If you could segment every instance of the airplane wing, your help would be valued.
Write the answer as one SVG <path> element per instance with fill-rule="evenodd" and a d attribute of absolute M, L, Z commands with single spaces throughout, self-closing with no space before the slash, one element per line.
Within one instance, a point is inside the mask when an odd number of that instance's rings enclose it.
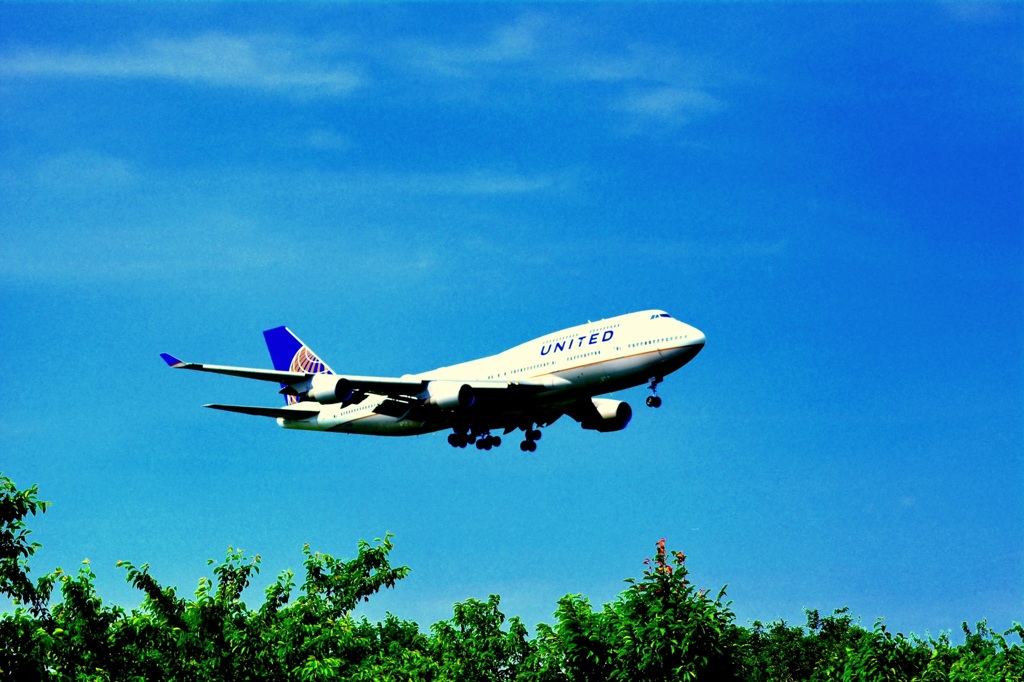
<path fill-rule="evenodd" d="M 207 372 L 278 383 L 291 387 L 300 392 L 299 387 L 318 375 L 310 372 L 297 372 L 185 362 L 167 353 L 161 353 L 161 357 L 172 368 Z M 417 395 L 423 391 L 427 382 L 422 380 L 348 375 L 332 375 L 338 379 L 344 379 L 353 390 L 360 393 L 369 393 L 387 396 L 404 396 Z"/>
<path fill-rule="evenodd" d="M 494 398 L 516 394 L 539 392 L 551 387 L 547 382 L 510 382 L 473 380 L 463 381 L 444 380 L 438 381 L 427 378 L 406 377 L 398 378 L 287 371 L 186 362 L 164 352 L 161 356 L 170 368 L 184 369 L 221 374 L 277 383 L 285 387 L 280 392 L 291 396 L 312 393 L 320 381 L 335 398 L 325 402 L 359 403 L 371 394 L 389 398 L 377 412 L 382 413 L 395 412 L 432 401 L 437 390 L 458 391 L 465 385 L 476 395 Z M 218 409 L 270 416 L 282 416 L 265 411 L 273 409 L 240 406 L 212 406 Z M 229 409 L 235 407 L 244 407 L 244 409 Z M 342 400 L 343 393 L 348 395 Z"/>
<path fill-rule="evenodd" d="M 287 386 L 296 387 L 312 379 L 317 374 L 309 372 L 297 372 L 185 362 L 167 353 L 161 353 L 161 357 L 172 368 L 207 372 L 278 383 Z M 358 392 L 389 396 L 416 394 L 423 390 L 425 382 L 418 380 L 408 380 L 396 378 L 347 375 L 330 375 L 345 380 Z"/>
<path fill-rule="evenodd" d="M 174 368 L 194 370 L 274 382 L 284 384 L 291 384 L 307 380 L 311 377 L 311 373 L 294 372 L 237 367 L 187 362 L 182 361 L 167 353 L 161 353 L 161 356 L 170 367 Z"/>
<path fill-rule="evenodd" d="M 203 407 L 251 415 L 262 416 L 274 418 L 281 418 L 289 420 L 302 420 L 319 415 L 319 410 L 300 409 L 290 408 L 275 408 L 252 406 L 231 405 L 217 404 L 207 404 Z"/>

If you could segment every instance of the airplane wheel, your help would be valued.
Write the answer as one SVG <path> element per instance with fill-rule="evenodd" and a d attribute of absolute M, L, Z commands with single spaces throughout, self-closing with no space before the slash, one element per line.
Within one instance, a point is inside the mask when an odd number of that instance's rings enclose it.
<path fill-rule="evenodd" d="M 541 431 L 538 429 L 533 429 L 528 432 L 527 438 L 532 441 L 537 441 L 541 439 L 542 435 Z"/>
<path fill-rule="evenodd" d="M 496 436 L 492 438 L 492 442 L 494 447 L 500 447 L 500 446 L 502 442 L 501 438 L 498 436 Z"/>
<path fill-rule="evenodd" d="M 520 450 L 525 453 L 529 450 L 529 447 L 530 441 L 524 441 L 520 443 Z"/>
<path fill-rule="evenodd" d="M 528 444 L 528 448 L 527 448 L 529 452 L 535 452 L 537 448 L 536 442 L 534 441 L 529 441 Z"/>
<path fill-rule="evenodd" d="M 448 443 L 453 447 L 460 447 L 460 438 L 457 434 L 453 433 L 448 436 Z"/>

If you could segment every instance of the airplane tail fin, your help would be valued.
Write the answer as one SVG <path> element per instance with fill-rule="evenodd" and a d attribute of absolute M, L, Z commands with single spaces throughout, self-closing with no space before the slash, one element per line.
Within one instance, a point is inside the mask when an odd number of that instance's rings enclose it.
<path fill-rule="evenodd" d="M 263 331 L 266 342 L 275 370 L 283 371 L 334 374 L 333 370 L 285 326 Z M 297 401 L 295 396 L 286 395 L 286 403 L 291 404 Z"/>

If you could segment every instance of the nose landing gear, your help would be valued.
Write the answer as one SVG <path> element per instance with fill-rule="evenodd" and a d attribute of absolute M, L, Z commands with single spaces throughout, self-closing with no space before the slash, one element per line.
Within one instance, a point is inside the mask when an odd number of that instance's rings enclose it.
<path fill-rule="evenodd" d="M 651 377 L 651 382 L 648 388 L 652 391 L 653 395 L 646 398 L 646 404 L 648 407 L 657 408 L 662 405 L 662 399 L 657 394 L 657 386 L 663 381 L 663 377 Z"/>

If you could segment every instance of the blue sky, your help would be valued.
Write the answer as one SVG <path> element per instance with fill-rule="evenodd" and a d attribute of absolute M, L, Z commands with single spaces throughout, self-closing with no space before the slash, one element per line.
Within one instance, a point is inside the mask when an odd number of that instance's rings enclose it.
<path fill-rule="evenodd" d="M 264 572 L 248 600 L 280 570 L 301 570 L 301 545 L 348 558 L 359 540 L 395 533 L 394 561 L 413 568 L 410 577 L 364 609 L 374 619 L 388 610 L 426 626 L 451 615 L 452 602 L 499 593 L 506 613 L 550 623 L 559 596 L 582 592 L 598 605 L 613 599 L 660 538 L 687 553 L 696 583 L 727 588 L 739 619 L 803 621 L 802 609 L 848 606 L 869 625 L 880 616 L 895 630 L 936 633 L 984 618 L 999 629 L 1024 616 L 1024 81 L 1024 8 L 1006 4 L 401 4 L 0 6 L 0 362 L 8 391 L 0 417 L 1 471 L 22 485 L 37 483 L 54 508 L 35 524 L 37 573 L 90 560 L 104 597 L 129 607 L 139 602 L 115 561 L 149 562 L 156 577 L 188 594 L 229 545 L 262 555 Z M 479 357 L 568 325 L 646 308 L 663 308 L 707 333 L 708 347 L 662 386 L 665 407 L 647 411 L 642 388 L 620 394 L 637 408 L 629 429 L 613 434 L 586 433 L 569 420 L 552 425 L 534 456 L 509 446 L 487 453 L 449 448 L 443 435 L 386 439 L 281 431 L 269 420 L 202 410 L 205 401 L 276 405 L 278 395 L 251 381 L 168 371 L 158 353 L 209 363 L 270 366 L 260 331 L 286 323 L 341 373 L 398 375 Z"/>

